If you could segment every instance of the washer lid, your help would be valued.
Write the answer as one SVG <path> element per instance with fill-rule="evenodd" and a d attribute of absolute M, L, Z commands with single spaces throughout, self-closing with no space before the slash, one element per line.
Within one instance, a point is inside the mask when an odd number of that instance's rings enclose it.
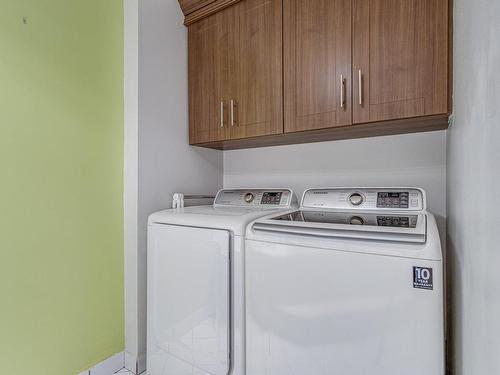
<path fill-rule="evenodd" d="M 370 240 L 422 243 L 426 243 L 426 216 L 420 213 L 390 212 L 325 211 L 317 210 L 301 210 L 279 215 L 267 217 L 256 221 L 252 228 L 257 232 L 261 231 L 292 234 L 296 235 L 317 237 L 344 238 Z"/>

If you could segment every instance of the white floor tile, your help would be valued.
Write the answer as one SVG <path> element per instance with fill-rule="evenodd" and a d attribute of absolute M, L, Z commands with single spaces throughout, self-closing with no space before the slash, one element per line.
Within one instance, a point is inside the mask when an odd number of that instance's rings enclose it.
<path fill-rule="evenodd" d="M 133 373 L 128 370 L 124 368 L 122 369 L 115 373 L 115 374 L 124 375 L 133 375 Z"/>
<path fill-rule="evenodd" d="M 114 374 L 112 375 L 134 375 L 133 372 L 130 371 L 125 368 L 124 368 L 120 370 Z M 145 372 L 140 375 L 147 375 L 147 373 Z"/>

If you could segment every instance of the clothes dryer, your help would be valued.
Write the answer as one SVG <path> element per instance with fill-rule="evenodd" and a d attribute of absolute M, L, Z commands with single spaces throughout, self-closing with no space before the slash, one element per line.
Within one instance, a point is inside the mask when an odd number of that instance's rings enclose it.
<path fill-rule="evenodd" d="M 225 375 L 230 374 L 243 375 L 245 367 L 244 276 L 244 238 L 246 226 L 252 221 L 271 212 L 276 213 L 291 208 L 296 202 L 292 191 L 288 189 L 227 189 L 219 191 L 212 206 L 201 206 L 167 210 L 155 213 L 149 217 L 148 230 L 148 256 L 147 375 Z"/>

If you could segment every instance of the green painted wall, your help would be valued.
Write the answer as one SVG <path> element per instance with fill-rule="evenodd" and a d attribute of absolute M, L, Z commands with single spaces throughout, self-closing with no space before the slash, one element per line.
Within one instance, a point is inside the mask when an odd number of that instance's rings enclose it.
<path fill-rule="evenodd" d="M 122 350 L 124 345 L 123 302 L 123 156 L 123 0 L 0 0 L 0 373 L 12 375 L 74 375 L 107 357 Z"/>

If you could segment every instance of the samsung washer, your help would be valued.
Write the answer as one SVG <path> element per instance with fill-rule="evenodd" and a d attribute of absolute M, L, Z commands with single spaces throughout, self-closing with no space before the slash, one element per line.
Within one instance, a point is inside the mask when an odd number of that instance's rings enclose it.
<path fill-rule="evenodd" d="M 426 211 L 425 191 L 413 188 L 332 188 L 307 190 L 304 194 L 300 209 L 259 218 L 248 227 L 246 246 L 246 281 L 247 375 L 444 375 L 444 361 L 443 263 L 440 240 L 434 216 Z"/>
<path fill-rule="evenodd" d="M 213 206 L 202 206 L 162 211 L 151 215 L 148 224 L 148 256 L 147 369 L 148 375 L 225 375 L 230 374 L 241 375 L 245 373 L 244 339 L 245 335 L 244 312 L 244 235 L 247 224 L 271 211 L 275 213 L 289 209 L 295 204 L 293 192 L 288 189 L 229 189 L 218 192 Z"/>

